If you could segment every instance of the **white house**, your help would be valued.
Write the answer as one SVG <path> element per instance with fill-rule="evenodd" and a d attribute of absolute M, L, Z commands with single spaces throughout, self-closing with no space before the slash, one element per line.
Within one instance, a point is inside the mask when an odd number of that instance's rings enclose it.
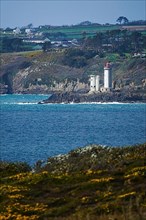
<path fill-rule="evenodd" d="M 13 33 L 16 35 L 21 33 L 20 27 L 19 29 L 17 26 L 17 28 L 13 30 Z"/>

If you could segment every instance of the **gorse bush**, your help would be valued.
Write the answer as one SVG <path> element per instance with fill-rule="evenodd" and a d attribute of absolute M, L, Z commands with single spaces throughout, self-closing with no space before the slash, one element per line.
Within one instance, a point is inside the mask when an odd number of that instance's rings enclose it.
<path fill-rule="evenodd" d="M 20 173 L 26 172 L 30 172 L 31 170 L 31 168 L 27 163 L 23 162 L 9 162 L 1 161 L 0 164 L 0 176 L 3 177 L 4 177 L 17 174 Z"/>
<path fill-rule="evenodd" d="M 1 168 L 2 179 L 0 188 L 1 192 L 1 202 L 0 207 L 1 211 L 1 215 L 0 219 L 4 220 L 7 219 L 31 219 L 50 220 L 54 219 L 63 220 L 116 220 L 116 219 L 121 220 L 142 220 L 146 219 L 146 194 L 145 190 L 146 186 L 146 144 L 142 144 L 136 146 L 116 148 L 108 147 L 104 147 L 97 145 L 92 145 L 74 150 L 65 155 L 60 155 L 56 157 L 49 158 L 45 164 L 38 161 L 34 167 L 34 169 L 32 173 L 30 166 L 24 163 L 15 163 L 1 162 Z"/>

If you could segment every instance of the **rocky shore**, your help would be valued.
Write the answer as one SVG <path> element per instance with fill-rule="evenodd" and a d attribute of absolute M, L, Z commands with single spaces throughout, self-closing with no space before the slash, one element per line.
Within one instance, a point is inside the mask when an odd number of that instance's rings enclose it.
<path fill-rule="evenodd" d="M 88 92 L 89 93 L 70 92 L 66 92 L 54 93 L 47 99 L 40 102 L 39 103 L 39 104 L 56 103 L 83 103 L 87 102 L 91 103 L 96 102 L 122 102 L 126 103 L 133 102 L 139 102 L 146 103 L 146 97 L 145 93 L 139 93 L 130 91 L 126 91 L 122 90 L 124 91 L 114 91 L 106 93 L 102 93 L 100 92 L 96 93 L 92 93 Z"/>

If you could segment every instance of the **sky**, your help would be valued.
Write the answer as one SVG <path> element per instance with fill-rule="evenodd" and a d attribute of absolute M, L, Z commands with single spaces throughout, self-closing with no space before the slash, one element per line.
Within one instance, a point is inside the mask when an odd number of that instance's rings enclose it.
<path fill-rule="evenodd" d="M 71 25 L 78 24 L 83 21 L 90 21 L 96 23 L 104 24 L 106 23 L 115 24 L 119 16 L 125 16 L 129 21 L 140 20 L 146 20 L 146 14 L 145 10 L 146 6 L 146 0 L 51 0 L 0 0 L 0 25 L 2 28 L 11 27 L 11 28 L 27 26 L 28 24 L 32 23 L 34 27 L 41 25 Z"/>

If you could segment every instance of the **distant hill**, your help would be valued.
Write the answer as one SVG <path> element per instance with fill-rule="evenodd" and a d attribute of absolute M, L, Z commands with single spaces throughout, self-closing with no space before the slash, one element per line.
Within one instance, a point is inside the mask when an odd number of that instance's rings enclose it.
<path fill-rule="evenodd" d="M 80 26 L 85 26 L 96 25 L 100 25 L 102 24 L 95 23 L 88 21 L 84 21 L 78 24 Z"/>
<path fill-rule="evenodd" d="M 93 23 L 89 21 L 84 21 L 78 24 L 81 25 L 86 25 L 84 26 L 88 25 L 91 25 Z"/>

